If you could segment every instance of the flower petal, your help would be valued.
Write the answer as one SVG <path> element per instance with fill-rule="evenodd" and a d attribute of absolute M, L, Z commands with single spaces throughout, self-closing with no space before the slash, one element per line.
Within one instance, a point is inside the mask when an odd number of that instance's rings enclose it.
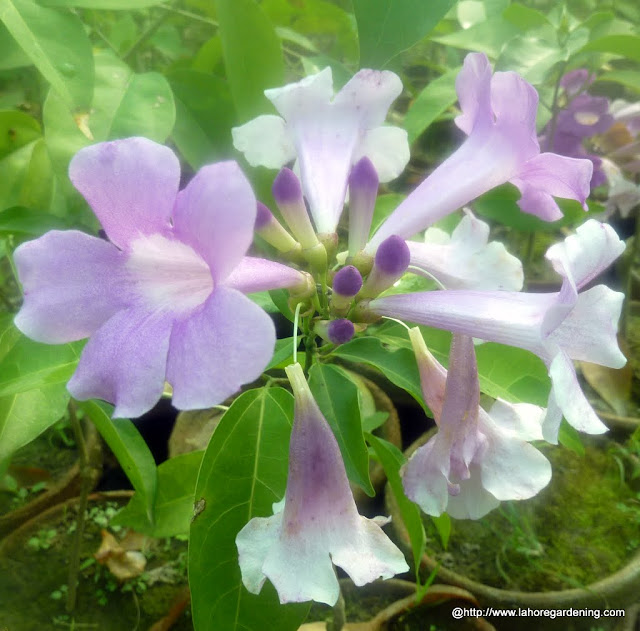
<path fill-rule="evenodd" d="M 278 88 L 265 90 L 265 96 L 270 100 L 281 115 L 288 123 L 291 117 L 295 117 L 308 108 L 314 109 L 328 105 L 333 95 L 333 88 L 332 71 L 330 67 L 326 67 L 322 71 L 304 78 L 300 81 Z"/>
<path fill-rule="evenodd" d="M 438 516 L 446 510 L 450 498 L 448 490 L 449 462 L 449 447 L 443 439 L 441 434 L 437 434 L 415 452 L 405 466 L 402 472 L 403 487 L 407 497 L 417 504 L 428 515 Z"/>
<path fill-rule="evenodd" d="M 76 371 L 68 384 L 68 390 L 77 400 L 100 398 L 115 404 L 114 417 L 138 417 L 155 405 L 160 398 L 164 387 L 166 362 L 173 317 L 170 313 L 160 311 L 153 313 L 144 308 L 129 308 L 121 311 L 109 319 L 90 339 L 83 351 Z"/>
<path fill-rule="evenodd" d="M 276 588 L 281 603 L 313 601 L 325 603 L 332 606 L 337 602 L 339 594 L 338 580 L 329 555 L 323 540 L 314 538 L 303 532 L 296 536 L 276 537 L 268 553 L 262 570 Z"/>
<path fill-rule="evenodd" d="M 175 323 L 171 337 L 168 355 L 166 377 L 173 388 L 173 404 L 180 409 L 207 408 L 220 403 L 239 389 L 242 385 L 258 378 L 272 357 L 275 341 L 275 329 L 272 321 L 266 313 L 240 292 L 226 287 L 217 287 L 200 309 Z"/>
<path fill-rule="evenodd" d="M 548 484 L 551 478 L 551 465 L 544 455 L 527 442 L 501 430 L 493 424 L 488 416 L 483 417 L 482 431 L 487 438 L 487 447 L 480 463 L 482 486 L 498 500 L 520 500 L 532 497 Z"/>
<path fill-rule="evenodd" d="M 431 227 L 425 234 L 425 243 L 407 241 L 411 254 L 411 264 L 424 270 L 449 289 L 521 290 L 523 283 L 522 263 L 514 256 L 508 253 L 504 245 L 498 242 L 488 242 L 489 226 L 468 212 L 460 222 L 451 235 L 443 240 L 439 230 Z M 435 237 L 440 243 L 433 242 Z"/>
<path fill-rule="evenodd" d="M 236 544 L 239 554 L 239 563 L 243 583 L 250 593 L 259 594 L 266 579 L 266 576 L 263 571 L 263 566 L 273 541 L 277 539 L 282 519 L 282 513 L 278 512 L 270 517 L 264 518 L 252 518 L 240 531 L 236 537 Z"/>
<path fill-rule="evenodd" d="M 252 241 L 254 225 L 257 212 L 257 203 L 250 184 L 235 161 L 226 161 L 203 167 L 177 197 L 173 215 L 174 233 L 182 241 L 192 246 L 204 259 L 208 264 L 215 283 L 222 282 L 245 255 Z"/>
<path fill-rule="evenodd" d="M 166 233 L 170 226 L 169 221 L 178 190 L 180 177 L 180 167 L 178 159 L 170 149 L 145 138 L 135 137 L 121 140 L 99 143 L 80 150 L 71 161 L 69 168 L 69 176 L 73 184 L 88 202 L 112 242 L 124 250 L 132 240 L 155 233 Z"/>
<path fill-rule="evenodd" d="M 462 114 L 456 117 L 455 124 L 469 136 L 475 125 L 485 126 L 494 122 L 491 113 L 491 85 L 492 69 L 485 53 L 471 53 L 465 57 L 462 69 L 456 79 L 456 90 Z"/>
<path fill-rule="evenodd" d="M 281 117 L 273 115 L 261 115 L 241 126 L 231 129 L 234 147 L 239 151 L 243 153 L 250 166 L 262 166 L 273 169 L 278 169 L 295 159 L 296 154 L 294 145 L 287 131 L 285 122 Z"/>
<path fill-rule="evenodd" d="M 472 519 L 477 520 L 484 516 L 499 505 L 501 502 L 482 486 L 482 477 L 478 464 L 471 465 L 471 474 L 468 480 L 465 480 L 460 483 L 460 492 L 455 496 L 450 496 L 447 508 L 447 513 L 455 519 Z"/>
<path fill-rule="evenodd" d="M 553 384 L 552 393 L 558 406 L 569 424 L 579 431 L 594 434 L 599 434 L 609 431 L 607 427 L 600 421 L 581 389 L 573 364 L 567 354 L 561 351 L 556 355 L 551 364 L 549 372 Z M 551 442 L 555 442 L 557 436 L 550 435 Z M 545 431 L 545 439 L 549 440 L 549 432 Z M 543 431 L 551 428 L 543 426 Z"/>
<path fill-rule="evenodd" d="M 343 569 L 350 577 L 356 586 L 360 586 L 380 578 L 385 579 L 410 570 L 402 553 L 391 541 L 374 520 L 359 516 L 356 529 L 349 532 L 345 532 L 334 530 L 330 539 L 330 550 L 333 563 Z"/>
<path fill-rule="evenodd" d="M 283 288 L 291 288 L 304 285 L 306 278 L 302 272 L 288 266 L 267 259 L 245 256 L 225 280 L 224 285 L 237 290 L 245 294 L 250 293 Z"/>
<path fill-rule="evenodd" d="M 504 432 L 510 432 L 522 440 L 528 441 L 539 440 L 543 439 L 541 427 L 541 424 L 545 415 L 545 410 L 538 406 L 526 403 L 509 403 L 501 399 L 496 399 L 489 412 L 491 419 L 496 426 Z"/>
<path fill-rule="evenodd" d="M 555 270 L 563 277 L 569 279 L 579 290 L 606 269 L 621 255 L 625 248 L 625 244 L 618 236 L 612 227 L 592 219 L 578 227 L 575 233 L 567 237 L 562 241 L 551 246 L 544 255 L 552 264 Z"/>
<path fill-rule="evenodd" d="M 360 123 L 364 129 L 370 129 L 381 126 L 392 103 L 402 93 L 402 83 L 399 77 L 393 72 L 368 69 L 360 69 L 336 95 L 333 100 L 333 106 L 339 110 L 357 111 L 361 114 Z"/>
<path fill-rule="evenodd" d="M 590 192 L 590 183 L 593 170 L 593 164 L 590 160 L 566 157 L 551 153 L 542 153 L 530 159 L 510 181 L 521 191 L 522 195 L 518 203 L 523 211 L 537 216 L 546 221 L 551 221 L 561 218 L 562 214 L 560 210 L 552 196 L 576 200 L 587 210 L 585 201 Z"/>
<path fill-rule="evenodd" d="M 24 302 L 15 319 L 16 326 L 26 335 L 34 340 L 49 343 L 62 343 L 82 339 L 91 335 L 110 318 L 131 301 L 125 282 L 125 255 L 112 244 L 78 231 L 51 231 L 38 239 L 23 244 L 16 249 L 14 256 L 19 278 L 24 290 Z"/>
<path fill-rule="evenodd" d="M 380 182 L 389 182 L 400 175 L 409 161 L 410 155 L 407 131 L 398 127 L 386 126 L 380 126 L 367 131 L 361 142 L 357 145 L 352 162 L 357 163 L 361 158 L 366 157 L 370 159 L 374 166 Z"/>
<path fill-rule="evenodd" d="M 595 363 L 613 368 L 620 368 L 625 365 L 626 359 L 619 348 L 617 340 L 617 327 L 625 295 L 614 291 L 603 285 L 598 285 L 579 294 L 574 307 L 558 327 L 549 334 L 545 340 L 549 359 L 555 356 L 555 347 L 563 348 L 571 359 Z"/>

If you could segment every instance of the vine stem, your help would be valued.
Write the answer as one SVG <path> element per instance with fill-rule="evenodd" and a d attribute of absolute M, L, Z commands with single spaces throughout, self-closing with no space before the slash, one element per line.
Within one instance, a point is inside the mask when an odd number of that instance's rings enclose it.
<path fill-rule="evenodd" d="M 80 557 L 80 549 L 83 537 L 88 499 L 92 477 L 88 449 L 81 423 L 77 416 L 74 403 L 70 402 L 68 408 L 71 425 L 79 452 L 80 466 L 81 488 L 78 505 L 78 511 L 76 519 L 76 527 L 69 560 L 68 589 L 66 604 L 66 612 L 72 612 L 75 608 L 76 604 Z"/>

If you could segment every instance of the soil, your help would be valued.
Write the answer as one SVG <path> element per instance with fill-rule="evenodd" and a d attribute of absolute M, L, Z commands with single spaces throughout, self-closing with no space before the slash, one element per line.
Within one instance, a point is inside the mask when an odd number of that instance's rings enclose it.
<path fill-rule="evenodd" d="M 448 549 L 443 549 L 435 527 L 427 516 L 424 521 L 427 534 L 427 552 L 444 566 L 469 578 L 497 588 L 531 592 L 559 590 L 585 586 L 622 568 L 633 552 L 640 548 L 640 496 L 625 483 L 622 459 L 612 451 L 586 445 L 584 457 L 563 447 L 542 447 L 552 464 L 553 476 L 550 485 L 531 500 L 520 502 L 506 502 L 482 519 L 453 521 Z"/>
<path fill-rule="evenodd" d="M 16 474 L 20 493 L 4 491 L 0 491 L 0 515 L 19 508 L 31 501 L 34 497 L 62 479 L 77 460 L 78 452 L 70 431 L 61 429 L 57 425 L 52 427 L 15 453 L 11 459 L 11 466 L 19 469 Z M 47 479 L 41 484 L 20 484 L 20 475 L 23 471 L 27 479 L 31 476 L 28 468 L 35 468 L 40 475 Z M 35 487 L 35 491 L 26 492 L 28 487 Z M 13 474 L 11 468 L 8 474 Z M 64 430 L 64 439 L 61 434 Z"/>
<path fill-rule="evenodd" d="M 121 506 L 117 501 L 89 504 L 81 553 L 81 568 L 76 609 L 71 616 L 65 610 L 69 550 L 77 512 L 77 505 L 66 503 L 61 509 L 45 513 L 42 518 L 31 521 L 5 541 L 0 551 L 0 594 L 12 596 L 2 604 L 2 627 L 14 631 L 36 631 L 77 628 L 99 631 L 147 630 L 168 613 L 175 601 L 185 594 L 187 542 L 176 539 L 152 540 L 143 552 L 148 562 L 141 576 L 119 583 L 105 566 L 99 565 L 93 557 L 101 542 L 101 531 Z M 172 628 L 176 631 L 193 631 L 188 605 Z M 119 540 L 125 535 L 125 530 L 113 528 L 113 532 Z"/>

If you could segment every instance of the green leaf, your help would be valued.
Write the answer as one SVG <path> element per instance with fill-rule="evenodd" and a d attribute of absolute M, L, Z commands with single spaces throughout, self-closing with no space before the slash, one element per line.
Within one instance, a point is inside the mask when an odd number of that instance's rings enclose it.
<path fill-rule="evenodd" d="M 293 396 L 282 388 L 263 388 L 248 391 L 236 399 L 220 421 L 205 453 L 198 478 L 195 495 L 198 511 L 191 524 L 189 554 L 189 580 L 191 588 L 194 629 L 223 629 L 227 631 L 261 631 L 268 629 L 295 631 L 307 615 L 309 605 L 280 605 L 277 594 L 268 580 L 259 595 L 250 594 L 242 584 L 235 541 L 236 534 L 254 517 L 265 517 L 272 514 L 272 504 L 283 498 L 286 484 L 289 440 L 293 418 Z"/>
<path fill-rule="evenodd" d="M 80 8 L 102 10 L 132 10 L 145 8 L 158 5 L 168 0 L 39 0 L 39 4 L 50 7 Z"/>
<path fill-rule="evenodd" d="M 240 121 L 245 122 L 268 108 L 264 89 L 282 86 L 284 79 L 284 66 L 281 43 L 272 25 L 262 9 L 254 0 L 215 0 L 227 77 Z"/>
<path fill-rule="evenodd" d="M 144 494 L 136 492 L 126 507 L 111 521 L 111 525 L 123 525 L 132 528 L 136 531 L 157 538 L 188 534 L 194 506 L 194 497 L 197 478 L 204 452 L 197 451 L 180 455 L 164 462 L 157 467 L 157 488 L 154 511 L 155 523 L 150 523 Z"/>
<path fill-rule="evenodd" d="M 369 458 L 362 430 L 358 387 L 341 368 L 328 364 L 315 364 L 309 372 L 309 386 L 319 407 L 332 429 L 338 443 L 349 479 L 360 485 L 369 496 L 373 497 L 375 493 L 369 478 Z"/>
<path fill-rule="evenodd" d="M 459 67 L 449 71 L 428 84 L 413 101 L 405 117 L 403 126 L 407 131 L 410 143 L 414 142 L 429 126 L 433 122 L 454 103 L 458 100 L 455 88 L 455 81 L 460 69 Z"/>
<path fill-rule="evenodd" d="M 512 3 L 502 13 L 503 18 L 509 22 L 515 25 L 523 31 L 527 31 L 531 29 L 551 24 L 545 14 L 537 10 L 518 3 Z"/>
<path fill-rule="evenodd" d="M 585 456 L 585 449 L 581 439 L 580 433 L 563 418 L 560 425 L 558 436 L 558 443 L 580 456 Z"/>
<path fill-rule="evenodd" d="M 284 338 L 276 340 L 275 350 L 272 358 L 265 370 L 266 371 L 275 368 L 281 368 L 291 363 L 290 359 L 292 358 L 293 350 L 293 337 Z M 300 342 L 300 336 L 297 341 Z"/>
<path fill-rule="evenodd" d="M 640 37 L 633 35 L 609 35 L 594 40 L 590 42 L 583 47 L 581 52 L 594 51 L 608 53 L 624 57 L 640 63 Z"/>
<path fill-rule="evenodd" d="M 446 513 L 442 513 L 439 517 L 430 516 L 431 520 L 435 527 L 440 538 L 443 549 L 447 549 L 452 527 L 450 516 Z"/>
<path fill-rule="evenodd" d="M 380 340 L 374 337 L 360 337 L 340 346 L 333 351 L 333 355 L 352 362 L 360 362 L 368 364 L 380 370 L 391 382 L 405 390 L 415 398 L 424 409 L 421 390 L 419 373 L 413 352 L 405 347 L 392 350 L 385 348 Z"/>
<path fill-rule="evenodd" d="M 532 353 L 522 349 L 489 342 L 475 347 L 478 364 L 478 369 L 481 391 L 495 398 L 499 397 L 513 403 L 526 402 L 546 407 L 551 385 L 547 370 L 541 359 Z"/>
<path fill-rule="evenodd" d="M 384 0 L 352 0 L 357 23 L 360 48 L 360 67 L 382 68 L 387 62 L 425 37 L 454 5 L 454 0 Z"/>
<path fill-rule="evenodd" d="M 28 176 L 36 145 L 41 137 L 40 125 L 34 118 L 23 112 L 7 110 L 0 112 L 0 207 L 6 207 L 19 204 L 26 191 L 25 186 L 29 180 Z"/>
<path fill-rule="evenodd" d="M 410 537 L 417 582 L 420 583 L 419 571 L 421 559 L 425 549 L 426 537 L 419 507 L 411 501 L 405 495 L 400 474 L 400 468 L 407 462 L 401 451 L 392 444 L 372 434 L 367 434 L 366 438 L 373 449 L 384 470 L 401 515 Z"/>
<path fill-rule="evenodd" d="M 0 319 L 0 461 L 5 460 L 14 452 L 34 439 L 64 415 L 69 398 L 66 383 L 77 365 L 82 344 L 46 345 L 35 342 L 23 336 L 13 324 L 11 315 L 5 314 Z"/>
<path fill-rule="evenodd" d="M 618 83 L 637 92 L 640 92 L 640 72 L 632 70 L 616 70 L 614 71 L 606 72 L 602 75 L 598 77 L 597 82 L 603 81 L 602 82 L 610 81 Z"/>
<path fill-rule="evenodd" d="M 508 41 L 522 32 L 517 26 L 500 17 L 495 17 L 474 25 L 467 29 L 431 38 L 435 41 L 445 45 L 472 51 L 483 52 L 493 58 L 497 58 Z"/>
<path fill-rule="evenodd" d="M 230 130 L 235 120 L 235 111 L 228 84 L 220 78 L 208 73 L 191 70 L 177 70 L 168 76 L 173 91 L 176 105 L 176 121 L 172 134 L 172 138 L 181 153 L 194 169 L 198 168 L 228 154 L 232 146 Z"/>
<path fill-rule="evenodd" d="M 9 32 L 2 22 L 0 22 L 0 70 L 7 70 L 32 65 L 31 60 L 23 51 Z"/>
<path fill-rule="evenodd" d="M 62 99 L 68 108 L 87 110 L 91 102 L 94 74 L 93 59 L 91 45 L 81 20 L 74 14 L 40 6 L 31 0 L 0 0 L 0 18 L 16 41 L 49 83 Z"/>
<path fill-rule="evenodd" d="M 90 113 L 84 120 L 94 139 L 88 138 L 79 128 L 77 122 L 69 113 L 58 95 L 50 91 L 44 104 L 43 113 L 46 142 L 60 181 L 66 182 L 69 161 L 76 152 L 94 142 L 131 136 L 143 136 L 162 143 L 171 132 L 175 121 L 175 108 L 172 91 L 166 79 L 156 72 L 141 74 L 134 73 L 110 51 L 97 51 L 95 55 L 96 68 L 94 97 Z"/>
<path fill-rule="evenodd" d="M 276 290 L 269 290 L 269 295 L 281 314 L 286 317 L 289 321 L 294 322 L 294 312 L 290 309 L 288 301 L 290 295 L 288 291 L 284 289 L 278 289 Z"/>
<path fill-rule="evenodd" d="M 157 477 L 155 461 L 146 443 L 131 420 L 119 418 L 115 419 L 111 418 L 113 407 L 101 401 L 90 400 L 77 403 L 78 407 L 83 410 L 92 421 L 107 444 L 116 457 L 137 493 L 140 502 L 145 508 L 146 514 L 150 523 L 154 523 L 154 505 L 156 497 Z"/>
<path fill-rule="evenodd" d="M 49 213 L 39 211 L 19 206 L 16 206 L 0 211 L 0 236 L 12 235 L 20 241 L 26 238 L 31 238 L 40 236 L 49 230 L 69 228 L 67 222 Z"/>

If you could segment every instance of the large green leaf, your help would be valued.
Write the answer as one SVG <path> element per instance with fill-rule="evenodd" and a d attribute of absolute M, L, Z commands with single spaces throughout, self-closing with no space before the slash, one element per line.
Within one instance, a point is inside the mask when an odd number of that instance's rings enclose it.
<path fill-rule="evenodd" d="M 384 346 L 380 340 L 374 337 L 361 337 L 342 345 L 333 351 L 333 355 L 352 362 L 360 362 L 368 364 L 380 370 L 391 382 L 407 391 L 424 407 L 422 398 L 419 374 L 414 354 L 410 349 L 405 348 L 389 349 Z"/>
<path fill-rule="evenodd" d="M 358 387 L 340 367 L 327 364 L 315 364 L 309 372 L 309 386 L 320 409 L 330 425 L 340 447 L 348 477 L 362 487 L 369 496 L 373 496 L 375 492 L 370 482 L 368 453 L 363 436 Z"/>
<path fill-rule="evenodd" d="M 6 70 L 31 65 L 31 60 L 23 51 L 9 32 L 2 22 L 0 22 L 0 70 Z"/>
<path fill-rule="evenodd" d="M 357 23 L 360 48 L 360 67 L 381 68 L 396 55 L 414 45 L 429 33 L 454 4 L 456 0 L 353 0 L 353 4 Z"/>
<path fill-rule="evenodd" d="M 603 52 L 625 57 L 634 61 L 640 62 L 640 37 L 633 35 L 608 35 L 591 41 L 582 48 L 582 52 L 592 51 Z"/>
<path fill-rule="evenodd" d="M 237 534 L 251 518 L 271 516 L 273 503 L 283 498 L 286 486 L 289 438 L 293 419 L 293 397 L 282 388 L 264 388 L 249 391 L 237 398 L 221 420 L 204 455 L 195 492 L 197 511 L 191 524 L 189 554 L 189 571 L 194 628 L 199 631 L 222 629 L 226 631 L 261 631 L 268 629 L 295 631 L 307 614 L 308 605 L 280 605 L 275 591 L 267 580 L 258 596 L 249 593 L 242 584 L 235 539 Z"/>
<path fill-rule="evenodd" d="M 157 489 L 154 510 L 155 523 L 149 522 L 145 493 L 136 492 L 126 507 L 112 520 L 111 524 L 128 526 L 141 533 L 156 537 L 166 537 L 188 534 L 193 511 L 196 483 L 204 451 L 198 451 L 179 455 L 166 461 L 157 467 Z"/>
<path fill-rule="evenodd" d="M 31 0 L 0 0 L 0 19 L 25 53 L 59 95 L 68 108 L 87 110 L 91 102 L 93 87 L 94 70 L 91 44 L 80 19 L 74 14 L 40 6 Z"/>
<path fill-rule="evenodd" d="M 113 453 L 132 484 L 137 493 L 139 500 L 146 510 L 146 515 L 150 523 L 154 523 L 154 506 L 156 494 L 157 478 L 155 461 L 146 443 L 131 420 L 120 418 L 111 418 L 113 407 L 101 401 L 90 400 L 78 403 L 78 407 L 88 415 Z"/>
<path fill-rule="evenodd" d="M 191 70 L 179 70 L 169 74 L 169 80 L 174 93 L 176 108 L 176 121 L 172 134 L 172 138 L 181 153 L 195 170 L 199 167 L 229 153 L 232 144 L 230 130 L 235 118 L 235 111 L 228 84 L 220 78 L 208 73 Z"/>
<path fill-rule="evenodd" d="M 0 320 L 0 462 L 31 441 L 63 416 L 69 399 L 66 383 L 76 367 L 80 354 L 81 344 L 46 345 L 31 341 L 20 333 L 12 323 L 12 316 L 5 314 Z"/>
<path fill-rule="evenodd" d="M 80 130 L 77 120 L 67 112 L 58 94 L 50 92 L 44 104 L 43 113 L 46 142 L 60 181 L 66 182 L 69 161 L 76 152 L 94 142 L 137 135 L 146 137 L 162 143 L 171 132 L 175 121 L 175 106 L 171 89 L 166 79 L 158 73 L 135 74 L 110 51 L 97 51 L 95 55 L 96 70 L 94 95 L 90 115 L 82 121 L 91 133 L 92 139 Z"/>
<path fill-rule="evenodd" d="M 226 72 L 239 120 L 244 122 L 265 110 L 267 106 L 264 90 L 282 85 L 284 77 L 284 66 L 281 44 L 273 26 L 262 9 L 255 0 L 215 0 L 222 44 Z"/>
<path fill-rule="evenodd" d="M 367 440 L 371 445 L 384 470 L 401 515 L 410 537 L 415 571 L 418 582 L 421 559 L 425 549 L 426 537 L 420 511 L 417 505 L 408 499 L 404 492 L 399 469 L 406 463 L 406 459 L 400 450 L 392 444 L 371 434 L 367 434 Z"/>
<path fill-rule="evenodd" d="M 429 126 L 433 122 L 457 100 L 457 96 L 455 88 L 455 80 L 461 68 L 456 68 L 451 70 L 429 83 L 415 99 L 407 112 L 403 125 L 408 134 L 410 143 L 414 142 Z"/>

